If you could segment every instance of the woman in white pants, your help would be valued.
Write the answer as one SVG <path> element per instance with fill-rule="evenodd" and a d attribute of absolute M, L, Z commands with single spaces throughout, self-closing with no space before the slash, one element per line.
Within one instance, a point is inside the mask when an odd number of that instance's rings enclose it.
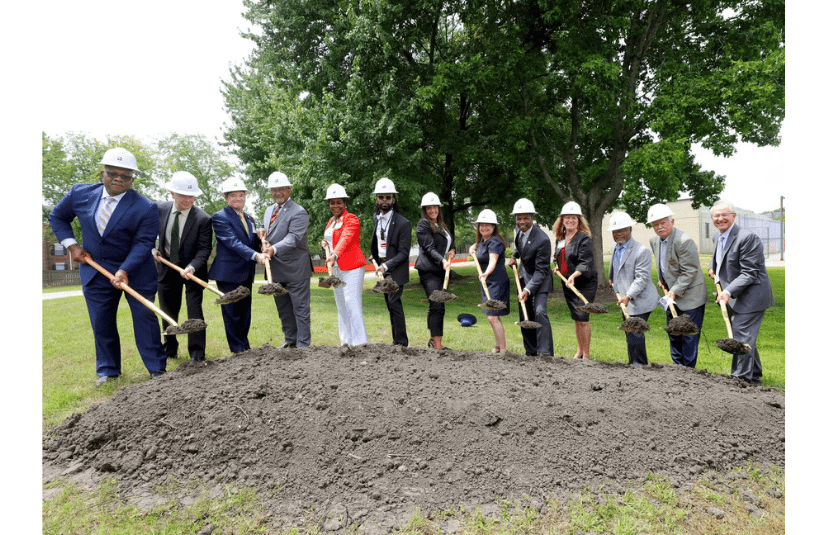
<path fill-rule="evenodd" d="M 345 282 L 345 286 L 333 289 L 338 313 L 339 337 L 342 345 L 358 345 L 368 343 L 362 307 L 362 294 L 366 260 L 360 248 L 360 223 L 357 216 L 348 212 L 346 208 L 347 195 L 343 187 L 337 184 L 330 185 L 325 198 L 329 203 L 332 216 L 326 226 L 321 246 L 329 252 L 327 263 L 330 273 Z"/>

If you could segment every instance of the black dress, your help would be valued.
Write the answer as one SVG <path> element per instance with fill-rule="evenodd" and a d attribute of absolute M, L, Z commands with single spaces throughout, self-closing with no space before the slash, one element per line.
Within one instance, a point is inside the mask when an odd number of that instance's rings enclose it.
<path fill-rule="evenodd" d="M 505 266 L 505 247 L 502 241 L 496 236 L 492 236 L 489 240 L 481 241 L 477 248 L 476 253 L 482 272 L 486 271 L 490 260 L 490 254 L 499 254 L 498 259 L 495 267 L 492 273 L 486 278 L 486 283 L 492 300 L 498 300 L 503 302 L 507 305 L 505 309 L 499 310 L 492 310 L 481 308 L 487 316 L 500 316 L 509 315 L 510 311 L 509 303 L 510 285 L 509 278 Z M 486 303 L 487 299 L 483 288 L 481 288 L 482 304 Z"/>
<path fill-rule="evenodd" d="M 560 241 L 556 241 L 556 265 L 565 277 L 566 279 L 576 271 L 582 272 L 574 281 L 574 286 L 589 302 L 593 301 L 596 295 L 598 284 L 598 277 L 593 256 L 593 244 L 591 238 L 585 233 L 579 232 L 568 242 L 564 243 Z M 573 320 L 583 322 L 589 322 L 589 314 L 576 308 L 585 304 L 573 291 L 563 284 L 563 293 Z"/>

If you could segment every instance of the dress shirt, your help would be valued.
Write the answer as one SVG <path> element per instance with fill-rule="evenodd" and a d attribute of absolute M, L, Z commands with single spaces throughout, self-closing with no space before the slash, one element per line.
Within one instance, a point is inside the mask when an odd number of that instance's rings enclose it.
<path fill-rule="evenodd" d="M 111 197 L 115 200 L 114 204 L 112 208 L 112 215 L 117 207 L 117 205 L 126 193 L 124 192 L 115 196 L 108 195 L 104 186 L 97 208 L 94 219 L 96 225 L 105 204 L 104 199 Z M 73 238 L 68 238 L 61 241 L 61 245 L 67 248 L 71 245 L 79 243 Z"/>
<path fill-rule="evenodd" d="M 167 224 L 165 231 L 166 243 L 165 252 L 169 257 L 171 242 L 171 234 L 176 212 L 180 212 L 180 215 L 178 216 L 179 234 L 178 238 L 181 238 L 185 223 L 189 214 L 191 207 L 185 210 L 179 210 L 173 205 Z"/>
<path fill-rule="evenodd" d="M 389 227 L 394 211 L 391 210 L 385 214 L 382 213 L 378 215 L 375 232 L 378 242 L 378 250 L 379 258 L 385 258 L 387 253 L 387 242 L 389 231 Z M 384 237 L 382 240 L 381 233 L 382 229 L 384 232 Z"/>

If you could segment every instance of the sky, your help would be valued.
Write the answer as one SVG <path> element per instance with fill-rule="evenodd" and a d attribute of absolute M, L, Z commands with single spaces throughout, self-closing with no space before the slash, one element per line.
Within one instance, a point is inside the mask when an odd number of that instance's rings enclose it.
<path fill-rule="evenodd" d="M 231 65 L 240 64 L 253 48 L 250 42 L 240 37 L 239 31 L 247 28 L 241 0 L 210 2 L 179 0 L 128 2 L 78 0 L 73 2 L 47 0 L 39 2 L 15 2 L 5 7 L 0 27 L 3 108 L 0 135 L 4 166 L 2 175 L 7 185 L 20 186 L 38 208 L 25 211 L 31 229 L 40 227 L 39 172 L 41 131 L 53 136 L 75 131 L 102 138 L 109 134 L 126 134 L 150 141 L 172 132 L 207 135 L 210 139 L 221 136 L 221 127 L 228 120 L 222 108 L 221 79 L 227 79 Z M 783 143 L 778 147 L 739 146 L 737 154 L 729 159 L 715 158 L 700 149 L 696 154 L 701 165 L 728 177 L 722 197 L 738 207 L 758 212 L 779 208 L 781 195 L 793 211 L 790 228 L 819 230 L 815 223 L 822 197 L 823 170 L 816 157 L 823 153 L 817 127 L 823 117 L 817 74 L 822 65 L 808 58 L 805 49 L 819 48 L 820 22 L 825 8 L 819 3 L 806 2 L 802 14 L 799 0 L 789 0 L 787 117 L 783 127 Z M 804 383 L 819 379 L 818 346 L 812 355 L 807 345 L 816 341 L 789 337 L 788 379 L 790 399 L 800 391 L 816 392 L 818 385 Z M 793 306 L 794 296 L 811 295 L 811 277 L 788 278 L 788 325 L 797 332 L 811 317 Z M 35 415 L 18 424 L 34 432 L 35 439 L 27 443 L 27 452 L 39 463 L 39 385 L 27 393 Z M 6 377 L 40 377 L 39 360 L 12 359 Z M 3 270 L 4 275 L 18 277 L 22 258 L 39 261 L 39 247 L 34 247 L 21 256 L 8 254 Z M 789 440 L 789 460 L 815 457 L 814 440 Z M 18 355 L 30 354 L 37 335 L 10 338 L 6 350 Z M 807 248 L 794 247 L 791 239 L 791 257 L 802 266 L 807 255 L 815 262 L 819 256 L 814 239 Z M 32 315 L 41 314 L 39 300 L 33 303 L 7 298 Z M 8 197 L 10 208 L 3 217 L 8 230 L 16 219 L 16 204 Z M 39 288 L 39 274 L 33 268 L 24 287 Z M 787 422 L 797 430 L 809 428 L 789 411 Z M 39 478 L 33 478 L 27 491 L 39 494 Z M 801 395 L 796 406 L 822 402 Z M 796 474 L 822 468 L 805 464 L 804 468 L 798 464 Z M 796 496 L 797 511 L 805 510 L 805 496 Z M 818 510 L 818 502 L 810 501 L 810 511 Z M 17 484 L 3 493 L 18 493 Z M 18 328 L 7 322 L 4 331 Z M 795 477 L 789 470 L 788 483 Z"/>

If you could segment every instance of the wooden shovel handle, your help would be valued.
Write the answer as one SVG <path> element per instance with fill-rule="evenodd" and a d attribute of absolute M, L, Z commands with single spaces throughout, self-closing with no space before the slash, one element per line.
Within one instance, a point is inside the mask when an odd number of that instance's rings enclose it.
<path fill-rule="evenodd" d="M 177 327 L 178 325 L 175 321 L 151 302 L 125 283 L 121 283 L 120 285 L 122 289 L 131 295 L 136 299 L 159 315 L 170 324 Z M 88 256 L 84 257 L 86 262 L 110 280 L 114 280 L 115 277 L 107 270 L 95 262 Z"/>
<path fill-rule="evenodd" d="M 729 338 L 733 338 L 732 329 L 726 305 L 720 302 L 720 306 L 722 313 L 722 315 L 726 325 L 728 336 Z M 717 281 L 715 284 L 717 291 L 717 295 L 721 295 L 722 289 L 720 283 Z"/>
<path fill-rule="evenodd" d="M 448 263 L 447 267 L 445 271 L 445 277 L 443 286 L 443 290 L 446 291 L 448 287 L 449 280 L 451 268 L 451 264 L 453 257 L 452 253 L 447 257 L 448 259 Z"/>
<path fill-rule="evenodd" d="M 622 297 L 619 292 L 616 292 L 616 296 L 618 301 L 619 301 L 619 305 L 622 311 L 625 318 L 625 319 L 629 319 L 629 314 L 625 306 L 621 301 Z"/>
<path fill-rule="evenodd" d="M 589 303 L 589 302 L 574 286 L 570 288 L 582 301 L 583 301 L 585 305 Z M 558 272 L 557 274 L 565 284 L 566 285 L 568 281 L 561 273 L 562 272 Z"/>
<path fill-rule="evenodd" d="M 371 257 L 370 259 L 375 268 L 376 272 L 376 275 L 379 280 L 383 280 L 384 279 L 383 274 L 378 271 L 379 266 L 376 262 L 374 258 Z"/>
<path fill-rule="evenodd" d="M 673 318 L 676 318 L 678 315 L 673 302 L 670 300 L 669 299 L 668 304 L 669 308 L 671 312 Z"/>
<path fill-rule="evenodd" d="M 471 255 L 473 258 L 480 277 L 483 273 L 480 266 L 475 252 L 474 251 Z M 492 300 L 485 280 L 481 280 L 482 287 L 488 300 Z"/>
<path fill-rule="evenodd" d="M 516 265 L 511 265 L 514 272 L 516 285 L 518 290 L 519 298 L 522 291 L 518 270 Z M 518 299 L 522 309 L 524 316 L 525 320 L 528 320 L 529 318 L 527 311 L 525 302 Z"/>
<path fill-rule="evenodd" d="M 221 298 L 224 294 L 217 289 L 195 276 L 190 273 L 190 278 L 197 283 L 203 287 L 214 292 Z M 172 263 L 168 260 L 158 255 L 155 259 L 178 271 L 182 274 L 186 270 Z"/>

